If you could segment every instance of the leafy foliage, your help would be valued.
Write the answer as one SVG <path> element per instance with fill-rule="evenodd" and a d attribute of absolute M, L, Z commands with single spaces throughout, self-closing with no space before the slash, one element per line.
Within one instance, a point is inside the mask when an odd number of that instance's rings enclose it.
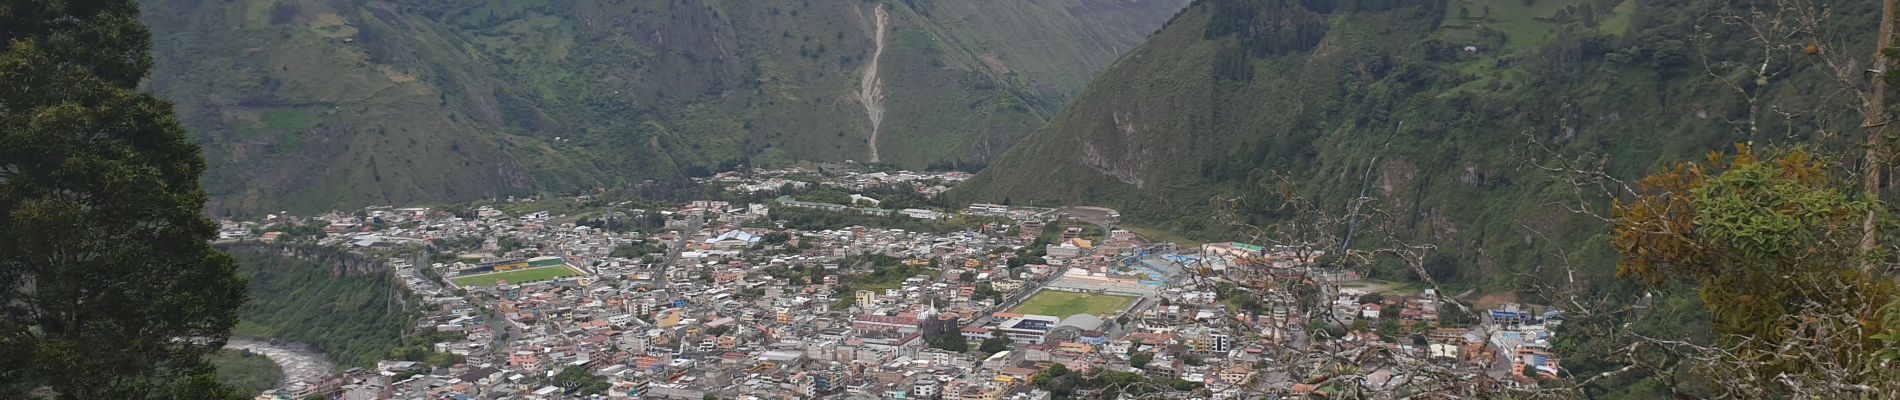
<path fill-rule="evenodd" d="M 1292 52 L 1310 50 L 1326 35 L 1328 28 L 1323 15 L 1294 0 L 1237 0 L 1208 2 L 1214 9 L 1205 30 L 1205 37 L 1210 38 L 1233 36 L 1238 38 L 1240 49 L 1244 49 L 1253 56 L 1275 56 Z M 1326 12 L 1333 6 L 1330 2 L 1309 2 L 1320 6 Z"/>
<path fill-rule="evenodd" d="M 1141 352 L 1143 353 L 1137 353 L 1131 356 L 1130 365 L 1136 368 L 1143 368 L 1153 360 L 1153 353 Z"/>
<path fill-rule="evenodd" d="M 946 334 L 942 335 L 932 339 L 928 342 L 930 347 L 945 350 L 962 353 L 970 350 L 968 339 L 962 334 L 960 330 L 954 330 Z"/>
<path fill-rule="evenodd" d="M 199 214 L 206 197 L 198 179 L 206 164 L 173 115 L 170 103 L 136 88 L 151 65 L 151 37 L 139 20 L 138 4 L 131 1 L 21 1 L 0 5 L 0 96 L 0 397 L 51 396 L 65 398 L 239 398 L 244 395 L 219 384 L 206 358 L 222 346 L 237 320 L 236 309 L 245 300 L 244 285 L 230 258 L 209 247 L 217 227 Z"/>
<path fill-rule="evenodd" d="M 598 395 L 605 393 L 611 386 L 609 382 L 588 372 L 586 368 L 570 367 L 562 370 L 550 379 L 553 385 L 567 389 L 567 393 L 583 396 Z"/>
<path fill-rule="evenodd" d="M 1815 375 L 1822 380 L 1840 383 L 1854 378 L 1825 374 L 1815 360 L 1791 357 L 1784 344 L 1839 328 L 1825 325 L 1826 315 L 1845 312 L 1859 332 L 1824 342 L 1846 362 L 1889 350 L 1876 321 L 1893 321 L 1893 309 L 1884 306 L 1898 300 L 1894 281 L 1861 268 L 1879 254 L 1864 254 L 1859 246 L 1864 218 L 1876 217 L 1879 226 L 1893 225 L 1876 200 L 1851 196 L 1837 164 L 1800 147 L 1758 154 L 1749 146 L 1737 145 L 1734 155 L 1711 154 L 1704 165 L 1684 163 L 1639 181 L 1637 197 L 1614 204 L 1612 245 L 1621 257 L 1617 274 L 1651 285 L 1694 284 L 1711 318 L 1718 344 L 1739 348 L 1733 356 L 1748 364 L 1751 372 L 1762 376 Z"/>
<path fill-rule="evenodd" d="M 824 190 L 818 190 L 800 194 L 794 197 L 801 201 L 840 204 L 850 206 L 859 206 L 854 204 L 848 194 L 835 190 L 826 189 Z"/>
<path fill-rule="evenodd" d="M 610 253 L 610 256 L 634 259 L 640 259 L 649 255 L 658 255 L 665 254 L 665 248 L 664 244 L 658 243 L 631 243 L 618 246 Z"/>
<path fill-rule="evenodd" d="M 1653 285 L 1676 279 L 1708 284 L 1734 275 L 1765 275 L 1779 278 L 1790 274 L 1859 265 L 1861 256 L 1855 247 L 1861 234 L 1859 222 L 1875 204 L 1868 199 L 1854 199 L 1838 188 L 1843 182 L 1830 174 L 1834 164 L 1797 147 L 1762 160 L 1747 147 L 1738 144 L 1736 155 L 1710 154 L 1707 167 L 1686 163 L 1639 181 L 1637 188 L 1646 192 L 1635 199 L 1614 203 L 1615 235 L 1610 242 L 1623 256 L 1618 268 L 1619 275 L 1637 278 Z"/>
<path fill-rule="evenodd" d="M 1003 351 L 1008 350 L 1012 342 L 1008 339 L 1003 337 L 991 337 L 982 341 L 979 347 L 979 351 L 992 354 Z"/>

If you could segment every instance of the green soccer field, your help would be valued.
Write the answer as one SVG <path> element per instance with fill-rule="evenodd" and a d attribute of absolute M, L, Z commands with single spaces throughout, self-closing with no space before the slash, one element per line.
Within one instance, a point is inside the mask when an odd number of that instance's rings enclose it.
<path fill-rule="evenodd" d="M 1096 294 L 1090 294 L 1045 290 L 1033 295 L 1022 304 L 1010 311 L 1015 313 L 1045 315 L 1065 318 L 1077 314 L 1089 314 L 1106 318 L 1107 314 L 1122 310 L 1134 301 L 1136 297 Z"/>
<path fill-rule="evenodd" d="M 566 266 L 551 266 L 510 271 L 454 278 L 450 279 L 459 286 L 491 286 L 504 279 L 511 284 L 516 284 L 579 275 L 579 273 Z"/>

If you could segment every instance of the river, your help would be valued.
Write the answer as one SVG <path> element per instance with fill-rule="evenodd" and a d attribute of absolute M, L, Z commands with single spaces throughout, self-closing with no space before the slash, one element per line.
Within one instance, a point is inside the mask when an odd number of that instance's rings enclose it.
<path fill-rule="evenodd" d="M 233 338 L 228 341 L 226 348 L 244 350 L 263 355 L 270 359 L 282 369 L 283 377 L 277 384 L 277 388 L 284 388 L 295 382 L 309 382 L 314 384 L 322 377 L 329 374 L 335 367 L 334 363 L 321 353 L 305 345 L 296 343 L 272 343 L 265 341 L 238 339 Z"/>

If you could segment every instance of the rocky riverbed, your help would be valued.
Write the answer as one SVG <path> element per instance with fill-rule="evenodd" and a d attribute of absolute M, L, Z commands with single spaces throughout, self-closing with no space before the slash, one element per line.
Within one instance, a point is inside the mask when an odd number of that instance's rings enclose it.
<path fill-rule="evenodd" d="M 265 341 L 242 339 L 230 339 L 225 348 L 244 350 L 263 355 L 279 365 L 283 373 L 283 378 L 276 386 L 281 389 L 294 382 L 314 382 L 331 372 L 335 366 L 325 355 L 305 345 L 297 343 L 274 343 Z"/>

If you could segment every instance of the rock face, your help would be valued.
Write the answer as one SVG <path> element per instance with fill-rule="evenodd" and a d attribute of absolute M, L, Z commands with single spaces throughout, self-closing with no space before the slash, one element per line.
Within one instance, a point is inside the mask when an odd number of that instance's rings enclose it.
<path fill-rule="evenodd" d="M 363 275 L 388 271 L 389 267 L 383 260 L 358 253 L 327 246 L 284 244 L 273 244 L 250 242 L 223 244 L 215 246 L 221 251 L 229 253 L 236 252 L 247 252 L 298 259 L 318 264 L 333 266 L 332 276 L 351 275 Z"/>
<path fill-rule="evenodd" d="M 145 18 L 154 35 L 156 66 L 146 87 L 175 101 L 180 118 L 204 147 L 211 168 L 206 178 L 213 213 L 306 212 L 375 204 L 404 204 L 468 200 L 541 190 L 574 190 L 701 175 L 738 165 L 782 165 L 800 161 L 876 160 L 920 169 L 928 165 L 981 165 L 1038 126 L 1124 51 L 1135 46 L 1189 0 L 905 1 L 814 0 L 806 2 L 671 0 L 525 2 L 373 1 L 343 2 L 144 0 Z"/>
<path fill-rule="evenodd" d="M 1135 117 L 1129 112 L 1112 112 L 1115 129 L 1096 136 L 1083 144 L 1081 162 L 1091 167 L 1100 173 L 1110 176 L 1125 184 L 1131 185 L 1138 189 L 1146 187 L 1141 175 L 1146 162 L 1153 157 L 1153 152 L 1137 143 L 1140 130 Z"/>

